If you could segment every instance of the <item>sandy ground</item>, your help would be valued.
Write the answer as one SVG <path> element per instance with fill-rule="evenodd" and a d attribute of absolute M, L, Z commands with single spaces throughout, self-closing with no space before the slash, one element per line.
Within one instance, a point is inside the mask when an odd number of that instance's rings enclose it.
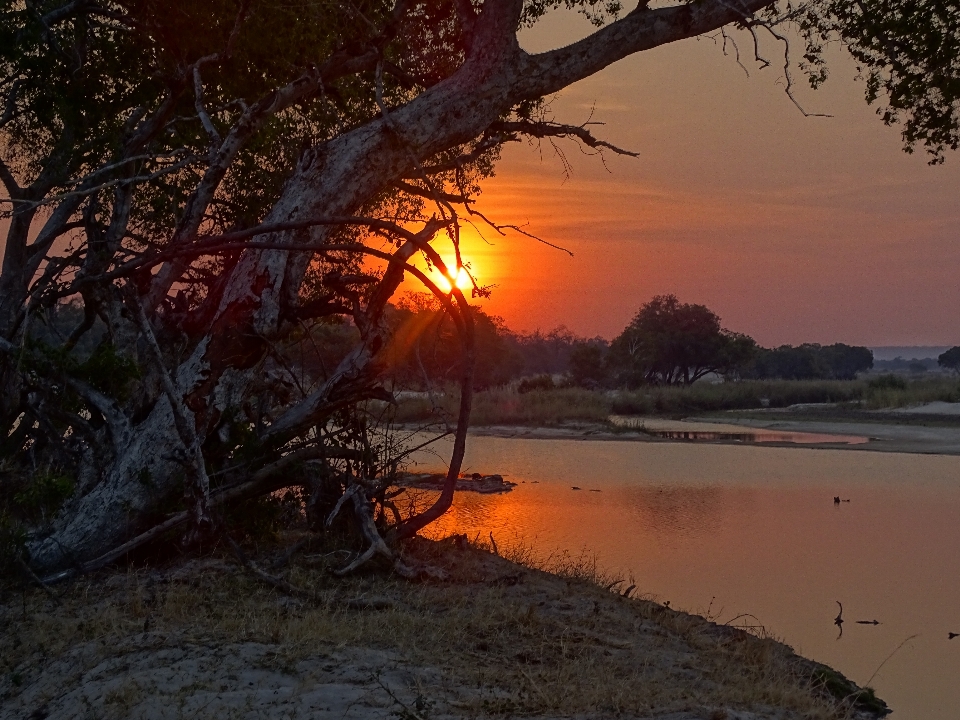
<path fill-rule="evenodd" d="M 425 558 L 448 572 L 449 580 L 428 584 L 403 581 L 383 575 L 339 580 L 297 566 L 288 571 L 300 586 L 318 588 L 315 600 L 295 600 L 260 585 L 227 559 L 195 561 L 173 569 L 104 574 L 59 589 L 57 602 L 38 590 L 20 591 L 7 587 L 0 608 L 0 720 L 75 718 L 165 720 L 177 718 L 311 719 L 388 718 L 411 720 L 508 717 L 649 720 L 783 720 L 878 717 L 865 708 L 858 688 L 827 668 L 799 657 L 778 642 L 600 587 L 594 582 L 531 570 L 465 544 L 420 542 Z M 349 609 L 343 598 L 376 598 L 366 609 Z"/>
<path fill-rule="evenodd" d="M 723 422 L 742 427 L 793 432 L 803 432 L 834 435 L 854 435 L 868 438 L 869 442 L 861 444 L 824 444 L 820 443 L 799 445 L 795 447 L 828 447 L 856 451 L 868 451 L 960 455 L 960 427 L 914 425 L 865 422 L 847 422 L 777 418 L 768 420 L 753 418 L 725 418 Z M 691 422 L 702 419 L 690 418 Z"/>
<path fill-rule="evenodd" d="M 698 442 L 744 445 L 745 441 L 739 435 L 749 428 L 780 433 L 809 433 L 828 436 L 837 436 L 835 440 L 823 438 L 821 442 L 762 442 L 753 444 L 772 447 L 824 448 L 860 451 L 960 455 L 960 403 L 933 402 L 922 406 L 873 412 L 864 411 L 831 418 L 830 406 L 797 406 L 767 411 L 730 412 L 701 417 L 694 416 L 678 420 L 648 417 L 629 418 L 634 423 L 619 427 L 596 423 L 572 423 L 554 427 L 488 426 L 470 428 L 471 434 L 512 438 L 655 442 L 691 442 L 687 440 L 658 437 L 649 432 L 698 432 L 729 433 L 731 437 Z M 850 436 L 857 437 L 867 442 L 845 443 Z M 646 432 L 632 429 L 641 424 Z"/>
<path fill-rule="evenodd" d="M 911 415 L 930 415 L 953 416 L 960 416 L 960 403 L 951 403 L 940 401 L 936 401 L 914 407 L 898 409 L 889 412 Z"/>

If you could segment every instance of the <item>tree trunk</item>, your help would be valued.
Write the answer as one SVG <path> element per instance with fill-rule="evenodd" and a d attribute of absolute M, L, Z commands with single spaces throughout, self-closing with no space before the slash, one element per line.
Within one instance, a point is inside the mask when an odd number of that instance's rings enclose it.
<path fill-rule="evenodd" d="M 592 73 L 630 53 L 703 32 L 742 17 L 743 12 L 719 3 L 648 11 L 643 8 L 567 49 L 530 57 L 520 49 L 515 36 L 523 0 L 487 0 L 472 27 L 467 59 L 456 72 L 401 107 L 389 110 L 364 125 L 306 152 L 264 224 L 301 222 L 323 217 L 350 215 L 400 179 L 420 176 L 420 162 L 478 137 L 520 101 L 540 98 Z M 279 335 L 294 308 L 311 255 L 284 250 L 247 251 L 230 272 L 208 330 L 189 357 L 171 372 L 201 444 L 243 405 L 266 352 L 265 340 Z M 59 516 L 50 535 L 29 542 L 30 560 L 39 573 L 48 573 L 97 558 L 155 520 L 160 502 L 182 491 L 183 471 L 175 458 L 182 447 L 168 400 L 161 395 L 143 419 L 114 433 L 114 457 L 102 471 L 102 480 L 89 493 L 72 501 Z M 374 328 L 362 347 L 338 369 L 337 379 L 317 401 L 319 407 L 376 370 L 376 357 L 384 341 L 382 328 Z M 335 232 L 330 226 L 316 226 L 312 230 L 280 232 L 254 239 L 280 243 L 323 243 Z M 317 420 L 301 407 L 276 420 L 278 428 L 297 430 L 296 412 Z M 753 0 L 746 5 L 760 7 L 766 2 Z M 170 275 L 161 268 L 158 279 Z"/>

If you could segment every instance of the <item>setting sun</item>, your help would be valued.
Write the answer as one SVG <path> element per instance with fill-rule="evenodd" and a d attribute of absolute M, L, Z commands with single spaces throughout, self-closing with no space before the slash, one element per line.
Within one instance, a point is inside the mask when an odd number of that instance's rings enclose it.
<path fill-rule="evenodd" d="M 465 268 L 461 267 L 456 275 L 455 284 L 461 290 L 465 291 L 471 289 L 473 285 L 470 277 Z M 444 275 L 440 274 L 436 281 L 437 286 L 446 293 L 451 292 L 452 286 L 450 278 Z"/>

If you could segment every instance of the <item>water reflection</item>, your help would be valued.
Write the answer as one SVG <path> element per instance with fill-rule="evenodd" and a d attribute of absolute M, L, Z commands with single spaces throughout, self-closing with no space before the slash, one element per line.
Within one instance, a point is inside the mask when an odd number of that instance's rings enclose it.
<path fill-rule="evenodd" d="M 635 516 L 635 521 L 643 526 L 649 533 L 660 537 L 660 541 L 674 544 L 678 541 L 698 538 L 715 533 L 726 523 L 733 521 L 745 511 L 744 505 L 750 505 L 752 492 L 747 489 L 737 488 L 725 490 L 715 486 L 689 487 L 661 486 L 626 486 L 616 493 Z"/>
<path fill-rule="evenodd" d="M 724 621 L 740 613 L 752 613 L 799 652 L 829 664 L 863 684 L 903 639 L 920 632 L 884 665 L 872 683 L 895 710 L 894 719 L 953 720 L 960 705 L 960 638 L 948 642 L 947 634 L 960 629 L 960 457 L 907 455 L 729 445 L 474 438 L 468 443 L 467 469 L 500 473 L 518 485 L 513 492 L 493 497 L 461 492 L 436 533 L 467 532 L 471 537 L 493 533 L 501 547 L 521 542 L 543 556 L 565 551 L 595 553 L 603 566 L 635 576 L 639 590 L 686 609 L 704 611 L 713 597 Z M 839 599 L 847 622 L 839 641 L 834 623 Z M 860 625 L 855 621 L 875 619 L 880 625 Z M 835 495 L 852 501 L 834 505 Z M 437 460 L 423 457 L 429 470 Z"/>
<path fill-rule="evenodd" d="M 741 426 L 716 423 L 677 421 L 634 416 L 611 416 L 611 421 L 620 427 L 635 428 L 650 436 L 666 439 L 691 442 L 723 442 L 789 444 L 835 444 L 846 445 L 867 443 L 870 439 L 862 436 L 759 429 L 744 430 Z"/>

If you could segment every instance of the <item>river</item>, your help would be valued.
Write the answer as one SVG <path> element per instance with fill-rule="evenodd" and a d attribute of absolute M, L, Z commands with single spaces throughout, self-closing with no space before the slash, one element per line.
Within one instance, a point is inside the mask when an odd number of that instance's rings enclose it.
<path fill-rule="evenodd" d="M 640 593 L 676 608 L 709 615 L 718 622 L 757 623 L 801 654 L 833 666 L 859 684 L 869 684 L 893 708 L 895 720 L 954 720 L 960 711 L 960 637 L 948 641 L 948 632 L 960 632 L 960 457 L 821 449 L 662 442 L 596 441 L 470 437 L 464 471 L 502 474 L 518 487 L 500 496 L 458 492 L 454 507 L 433 530 L 438 536 L 458 532 L 495 538 L 500 547 L 524 546 L 541 559 L 567 554 L 594 556 L 602 568 L 623 574 Z M 437 469 L 451 447 L 440 442 L 436 454 L 417 453 L 418 469 Z M 838 600 L 843 606 L 843 633 L 838 638 Z"/>

